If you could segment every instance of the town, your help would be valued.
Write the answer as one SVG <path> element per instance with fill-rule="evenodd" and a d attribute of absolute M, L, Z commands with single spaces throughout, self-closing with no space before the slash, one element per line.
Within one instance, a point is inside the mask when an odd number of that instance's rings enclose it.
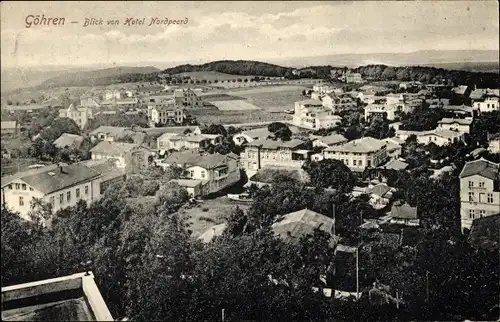
<path fill-rule="evenodd" d="M 500 243 L 500 74 L 426 67 L 369 64 L 351 68 L 330 66 L 284 67 L 259 61 L 223 61 L 131 72 L 86 79 L 81 76 L 104 71 L 83 72 L 77 77 L 54 77 L 35 87 L 1 93 L 2 320 L 40 320 L 39 312 L 53 306 L 72 312 L 66 320 L 324 320 L 496 320 L 500 315 L 499 295 Z M 46 314 L 57 320 L 62 316 L 52 312 Z"/>

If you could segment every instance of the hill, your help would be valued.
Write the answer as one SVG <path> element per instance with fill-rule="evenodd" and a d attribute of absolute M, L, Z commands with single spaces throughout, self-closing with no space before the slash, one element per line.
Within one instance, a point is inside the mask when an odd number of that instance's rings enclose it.
<path fill-rule="evenodd" d="M 439 63 L 424 65 L 424 66 L 440 68 L 451 70 L 460 70 L 474 72 L 487 72 L 498 73 L 499 71 L 500 65 L 498 61 L 494 62 L 461 62 Z"/>
<path fill-rule="evenodd" d="M 187 64 L 165 69 L 164 72 L 172 75 L 175 74 L 179 74 L 189 72 L 194 72 L 209 71 L 241 76 L 252 75 L 275 77 L 285 76 L 291 74 L 293 68 L 276 65 L 257 61 L 239 60 L 235 61 L 233 60 L 222 60 L 199 65 L 195 65 Z"/>
<path fill-rule="evenodd" d="M 187 77 L 194 80 L 198 80 L 203 81 L 201 80 L 212 81 L 216 80 L 223 81 L 230 80 L 238 78 L 251 78 L 255 76 L 249 75 L 237 75 L 224 73 L 213 71 L 197 71 L 195 72 L 185 72 L 173 75 L 171 77 L 178 77 L 182 78 Z"/>
<path fill-rule="evenodd" d="M 44 81 L 40 84 L 40 88 L 61 87 L 88 86 L 108 85 L 114 82 L 119 83 L 123 83 L 125 78 L 129 78 L 133 81 L 137 81 L 150 80 L 141 78 L 148 78 L 147 76 L 141 77 L 141 75 L 148 75 L 160 72 L 160 70 L 152 66 L 142 67 L 123 67 L 125 66 L 88 71 L 81 71 L 72 73 L 68 73 L 57 76 Z"/>

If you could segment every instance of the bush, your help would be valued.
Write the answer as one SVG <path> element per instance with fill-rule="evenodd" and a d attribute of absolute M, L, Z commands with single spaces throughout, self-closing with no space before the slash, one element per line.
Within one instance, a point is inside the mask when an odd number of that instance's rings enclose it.
<path fill-rule="evenodd" d="M 209 210 L 209 208 L 205 207 L 204 206 L 201 210 L 204 212 L 208 212 Z"/>

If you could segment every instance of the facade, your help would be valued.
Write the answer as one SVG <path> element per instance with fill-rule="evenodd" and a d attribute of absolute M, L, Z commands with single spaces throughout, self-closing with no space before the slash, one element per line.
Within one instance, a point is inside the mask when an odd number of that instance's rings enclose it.
<path fill-rule="evenodd" d="M 418 131 L 396 130 L 395 136 L 399 139 L 404 141 L 412 135 L 415 135 L 419 144 L 428 144 L 433 143 L 439 146 L 447 145 L 457 141 L 463 140 L 464 133 L 457 131 L 445 129 L 433 129 L 435 130 L 423 131 Z"/>
<path fill-rule="evenodd" d="M 396 160 L 401 156 L 402 150 L 402 144 L 405 142 L 396 138 L 387 138 L 383 140 L 387 145 L 387 154 L 390 160 Z"/>
<path fill-rule="evenodd" d="M 493 97 L 488 97 L 483 100 L 475 102 L 473 104 L 474 109 L 478 110 L 481 112 L 491 112 L 500 110 L 499 98 L 497 97 L 491 96 Z"/>
<path fill-rule="evenodd" d="M 156 125 L 175 124 L 182 124 L 186 118 L 185 110 L 178 105 L 172 100 L 161 100 L 161 101 L 148 104 L 148 115 L 149 125 L 152 127 L 156 127 Z"/>
<path fill-rule="evenodd" d="M 500 153 L 500 136 L 499 136 L 495 138 L 491 138 L 489 141 L 488 150 L 492 153 Z"/>
<path fill-rule="evenodd" d="M 420 220 L 419 222 L 417 207 L 412 207 L 406 203 L 402 204 L 399 202 L 395 202 L 392 206 L 390 213 L 390 218 L 391 216 L 390 223 L 392 224 L 396 224 L 410 226 L 420 226 Z"/>
<path fill-rule="evenodd" d="M 61 209 L 75 205 L 80 200 L 84 200 L 90 203 L 98 199 L 100 195 L 100 173 L 82 164 L 76 163 L 71 165 L 61 166 L 54 165 L 22 172 L 16 174 L 11 176 L 2 178 L 2 203 L 9 209 L 15 212 L 19 212 L 20 216 L 26 220 L 30 220 L 28 215 L 31 209 L 31 202 L 34 198 L 38 198 L 52 205 L 52 209 L 54 213 Z"/>
<path fill-rule="evenodd" d="M 148 166 L 151 153 L 148 149 L 138 144 L 118 142 L 102 141 L 90 150 L 91 154 L 91 159 L 93 160 L 114 159 L 117 167 L 124 168 L 144 168 Z"/>
<path fill-rule="evenodd" d="M 173 94 L 173 98 L 175 102 L 176 105 L 188 108 L 198 108 L 203 107 L 203 101 L 194 91 L 190 89 L 176 89 Z"/>
<path fill-rule="evenodd" d="M 341 120 L 340 116 L 334 114 L 334 112 L 331 108 L 325 107 L 321 101 L 317 100 L 305 100 L 303 101 L 295 102 L 295 106 L 293 118 L 293 125 L 299 127 L 313 130 L 317 130 L 323 128 L 330 128 L 335 126 L 339 124 Z"/>
<path fill-rule="evenodd" d="M 438 126 L 437 129 L 444 129 L 456 131 L 463 133 L 470 133 L 470 128 L 472 123 L 472 119 L 460 119 L 444 118 L 438 122 Z"/>
<path fill-rule="evenodd" d="M 189 150 L 194 149 L 202 150 L 211 145 L 219 144 L 222 139 L 222 135 L 196 134 L 191 133 L 183 134 L 170 135 L 167 133 L 157 138 L 157 149 L 160 151 L 176 150 L 179 151 L 185 149 Z"/>
<path fill-rule="evenodd" d="M 466 229 L 470 229 L 473 221 L 478 218 L 482 218 L 500 213 L 500 165 L 481 158 L 481 159 L 466 163 L 459 176 L 460 180 L 460 199 L 461 205 L 460 210 L 461 226 L 462 232 Z"/>
<path fill-rule="evenodd" d="M 396 112 L 403 112 L 403 106 L 399 104 L 368 104 L 364 109 L 364 114 L 365 120 L 369 121 L 376 117 L 386 118 L 388 120 L 394 120 L 396 116 Z"/>
<path fill-rule="evenodd" d="M 265 139 L 263 140 L 257 140 L 250 143 L 246 146 L 244 151 L 240 155 L 242 168 L 246 170 L 249 177 L 262 168 L 266 166 L 278 167 L 301 168 L 304 163 L 308 158 L 310 151 L 304 149 L 306 142 L 301 140 L 295 139 L 288 141 L 277 141 Z"/>
<path fill-rule="evenodd" d="M 387 150 L 387 144 L 386 142 L 369 137 L 365 137 L 360 139 L 355 140 L 339 145 L 329 147 L 323 151 L 323 155 L 324 159 L 335 159 L 344 162 L 352 171 L 361 172 L 368 168 L 374 168 L 386 161 L 388 157 Z"/>
<path fill-rule="evenodd" d="M 94 276 L 92 272 L 84 272 L 71 275 L 4 287 L 1 288 L 2 296 L 2 320 L 7 321 L 44 321 L 48 320 L 59 321 L 114 321 L 104 300 L 94 280 Z"/>
<path fill-rule="evenodd" d="M 322 84 L 317 84 L 313 85 L 313 91 L 317 93 L 322 94 L 332 93 L 339 94 L 343 93 L 343 89 L 335 86 L 332 84 L 324 83 L 320 83 Z"/>
<path fill-rule="evenodd" d="M 339 95 L 341 94 L 336 95 L 335 93 L 331 93 L 323 96 L 321 98 L 323 105 L 324 106 L 332 110 L 334 113 L 339 112 L 353 110 L 357 109 L 357 103 L 351 96 L 347 95 Z"/>
<path fill-rule="evenodd" d="M 360 73 L 354 73 L 348 72 L 343 74 L 341 79 L 345 82 L 348 83 L 362 83 L 363 81 L 362 77 Z"/>
<path fill-rule="evenodd" d="M 165 167 L 176 166 L 183 167 L 186 171 L 185 179 L 179 180 L 175 180 L 177 183 L 186 188 L 192 197 L 203 196 L 211 194 L 233 185 L 240 180 L 240 172 L 239 157 L 232 153 L 226 155 L 216 154 L 202 154 L 192 151 L 186 151 L 184 152 L 175 152 L 165 159 L 160 166 Z"/>
<path fill-rule="evenodd" d="M 0 130 L 0 134 L 2 135 L 17 134 L 19 130 L 19 125 L 17 121 L 1 121 Z"/>
<path fill-rule="evenodd" d="M 81 129 L 84 129 L 88 121 L 92 116 L 92 111 L 90 108 L 86 107 L 79 107 L 77 108 L 72 104 L 67 108 L 69 109 L 63 109 L 59 110 L 59 117 L 64 118 L 69 118 L 73 120 Z"/>

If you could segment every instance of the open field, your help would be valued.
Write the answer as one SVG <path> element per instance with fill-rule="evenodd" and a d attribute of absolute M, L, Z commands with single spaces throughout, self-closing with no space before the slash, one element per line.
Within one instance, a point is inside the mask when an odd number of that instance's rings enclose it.
<path fill-rule="evenodd" d="M 260 108 L 244 100 L 226 100 L 222 101 L 210 101 L 210 103 L 214 105 L 221 111 L 236 111 L 255 110 L 259 110 Z"/>
<path fill-rule="evenodd" d="M 210 101 L 208 102 L 217 101 L 238 100 L 240 100 L 244 99 L 244 98 L 232 95 L 221 93 L 201 93 L 203 94 L 199 95 L 204 101 Z"/>
<path fill-rule="evenodd" d="M 195 116 L 200 124 L 230 124 L 234 123 L 234 124 L 254 122 L 275 121 L 291 120 L 292 116 L 285 113 L 271 113 L 265 110 L 239 111 L 220 111 L 216 109 L 193 109 L 189 111 L 191 115 Z"/>
<path fill-rule="evenodd" d="M 282 112 L 285 110 L 294 108 L 294 102 L 306 99 L 302 94 L 302 89 L 298 89 L 296 90 L 289 90 L 270 92 L 265 92 L 249 94 L 239 94 L 243 97 L 247 98 L 248 102 L 254 105 L 266 110 L 270 112 Z"/>
<path fill-rule="evenodd" d="M 234 208 L 238 206 L 244 211 L 248 209 L 249 205 L 232 201 L 225 196 L 219 198 L 206 200 L 202 203 L 193 207 L 183 207 L 180 211 L 187 220 L 191 224 L 190 228 L 192 231 L 192 236 L 197 237 L 207 230 L 210 227 L 224 222 Z"/>

